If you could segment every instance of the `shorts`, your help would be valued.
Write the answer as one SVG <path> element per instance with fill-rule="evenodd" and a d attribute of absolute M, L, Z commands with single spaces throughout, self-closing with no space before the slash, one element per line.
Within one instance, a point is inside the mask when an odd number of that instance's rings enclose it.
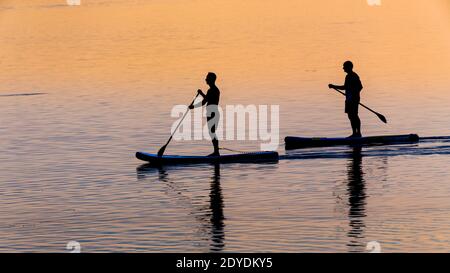
<path fill-rule="evenodd" d="M 359 102 L 360 101 L 346 101 L 345 104 L 345 113 L 349 114 L 350 115 L 356 115 L 358 114 Z"/>

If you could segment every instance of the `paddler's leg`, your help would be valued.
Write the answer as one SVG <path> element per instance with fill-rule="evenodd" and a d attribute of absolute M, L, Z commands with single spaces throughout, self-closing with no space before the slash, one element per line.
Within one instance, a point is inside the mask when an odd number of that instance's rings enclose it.
<path fill-rule="evenodd" d="M 213 125 L 210 129 L 210 134 L 212 141 L 213 146 L 214 148 L 214 152 L 208 156 L 220 156 L 219 149 L 219 142 L 215 133 L 215 125 Z"/>
<path fill-rule="evenodd" d="M 358 115 L 358 109 L 359 103 L 357 102 L 346 102 L 346 105 L 345 110 L 348 115 L 348 117 L 350 121 L 353 133 L 350 137 L 360 137 L 362 136 L 360 128 L 361 127 L 361 123 L 360 119 Z"/>
<path fill-rule="evenodd" d="M 216 132 L 216 129 L 218 122 L 219 117 L 218 114 L 213 112 L 210 117 L 207 118 L 209 131 L 210 136 L 212 140 L 212 143 L 214 148 L 214 152 L 208 156 L 220 156 L 219 149 L 219 143 L 218 138 L 215 132 Z M 217 114 L 217 118 L 215 120 L 214 118 Z"/>
<path fill-rule="evenodd" d="M 357 132 L 356 131 L 355 125 L 353 119 L 352 106 L 351 102 L 347 101 L 345 101 L 345 113 L 347 113 L 348 117 L 349 120 L 352 128 L 353 133 L 348 137 L 350 138 L 355 137 Z"/>
<path fill-rule="evenodd" d="M 362 137 L 361 130 L 361 122 L 359 117 L 358 114 L 353 113 L 349 113 L 348 116 L 349 119 L 351 124 L 353 133 L 350 137 Z"/>
<path fill-rule="evenodd" d="M 357 132 L 356 131 L 355 124 L 353 116 L 349 113 L 348 112 L 348 116 L 352 129 L 352 135 L 349 136 L 349 138 L 355 137 Z"/>
<path fill-rule="evenodd" d="M 361 121 L 358 115 L 358 114 L 357 112 L 354 118 L 355 127 L 356 133 L 356 137 L 362 137 L 361 128 Z"/>
<path fill-rule="evenodd" d="M 220 156 L 219 149 L 219 141 L 217 139 L 213 139 L 212 142 L 214 147 L 214 151 L 212 155 L 215 156 Z"/>
<path fill-rule="evenodd" d="M 361 128 L 361 121 L 359 117 L 358 111 L 359 105 L 359 101 L 357 101 L 356 103 L 355 101 L 353 114 L 354 116 L 354 123 L 356 134 L 355 136 L 358 137 L 362 137 Z"/>

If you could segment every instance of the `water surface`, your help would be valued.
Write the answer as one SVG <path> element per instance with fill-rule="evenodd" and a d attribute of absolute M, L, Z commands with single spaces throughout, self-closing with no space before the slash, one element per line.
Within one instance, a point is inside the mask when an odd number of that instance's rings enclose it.
<path fill-rule="evenodd" d="M 443 0 L 383 1 L 380 7 L 370 7 L 366 1 L 255 1 L 179 1 L 119 1 L 83 0 L 81 6 L 69 7 L 61 0 L 6 1 L 0 2 L 0 148 L 0 251 L 27 252 L 62 252 L 70 240 L 78 241 L 85 252 L 180 252 L 238 251 L 251 252 L 364 252 L 367 242 L 378 241 L 384 252 L 448 252 L 450 248 L 450 185 L 449 180 L 450 146 L 448 138 L 425 139 L 417 144 L 355 148 L 345 147 L 300 150 L 287 152 L 280 146 L 281 160 L 276 164 L 174 166 L 157 169 L 144 165 L 133 157 L 136 151 L 156 152 L 167 140 L 174 119 L 169 116 L 174 104 L 188 104 L 198 88 L 206 89 L 204 77 L 207 71 L 217 72 L 222 104 L 280 104 L 280 144 L 286 135 L 307 136 L 346 136 L 350 134 L 341 95 L 327 89 L 327 83 L 343 83 L 342 62 L 351 58 L 364 84 L 362 101 L 387 116 L 389 124 L 382 124 L 373 114 L 360 109 L 365 135 L 416 133 L 423 137 L 449 136 L 450 108 L 450 51 L 449 2 Z M 209 154 L 211 149 L 209 141 L 191 141 L 187 143 L 171 142 L 166 154 Z M 221 146 L 246 151 L 259 150 L 260 141 L 223 141 Z"/>

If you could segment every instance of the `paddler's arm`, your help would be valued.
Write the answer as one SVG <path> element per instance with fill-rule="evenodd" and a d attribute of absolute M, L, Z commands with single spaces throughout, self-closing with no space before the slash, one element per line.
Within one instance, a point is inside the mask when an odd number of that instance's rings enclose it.
<path fill-rule="evenodd" d="M 200 107 L 206 104 L 207 103 L 207 99 L 206 95 L 201 91 L 203 90 L 198 89 L 198 94 L 202 96 L 203 98 L 203 100 L 202 101 L 195 104 L 191 104 L 189 107 L 189 109 L 193 109 L 197 107 Z"/>
<path fill-rule="evenodd" d="M 341 86 L 333 85 L 334 84 L 330 84 L 327 86 L 331 89 L 334 88 L 340 90 L 346 90 L 346 89 L 345 85 Z"/>

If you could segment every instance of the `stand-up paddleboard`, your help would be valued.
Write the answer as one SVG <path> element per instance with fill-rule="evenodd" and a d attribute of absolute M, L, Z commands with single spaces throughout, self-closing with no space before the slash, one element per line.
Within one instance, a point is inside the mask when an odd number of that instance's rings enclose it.
<path fill-rule="evenodd" d="M 408 135 L 404 135 L 382 136 L 376 136 L 356 138 L 313 138 L 295 137 L 289 136 L 285 138 L 285 150 L 304 148 L 313 147 L 321 147 L 341 145 L 367 145 L 374 144 L 372 145 L 380 144 L 385 145 L 389 144 L 410 143 L 414 143 L 419 141 L 419 136 L 416 134 L 412 134 Z"/>
<path fill-rule="evenodd" d="M 187 164 L 214 163 L 249 163 L 270 162 L 274 162 L 278 161 L 279 157 L 277 152 L 266 151 L 268 152 L 259 152 L 236 154 L 225 155 L 217 156 L 193 156 L 171 155 L 165 155 L 160 158 L 157 154 L 153 154 L 142 152 L 137 152 L 135 157 L 143 161 L 149 162 L 150 164 L 159 165 Z"/>

